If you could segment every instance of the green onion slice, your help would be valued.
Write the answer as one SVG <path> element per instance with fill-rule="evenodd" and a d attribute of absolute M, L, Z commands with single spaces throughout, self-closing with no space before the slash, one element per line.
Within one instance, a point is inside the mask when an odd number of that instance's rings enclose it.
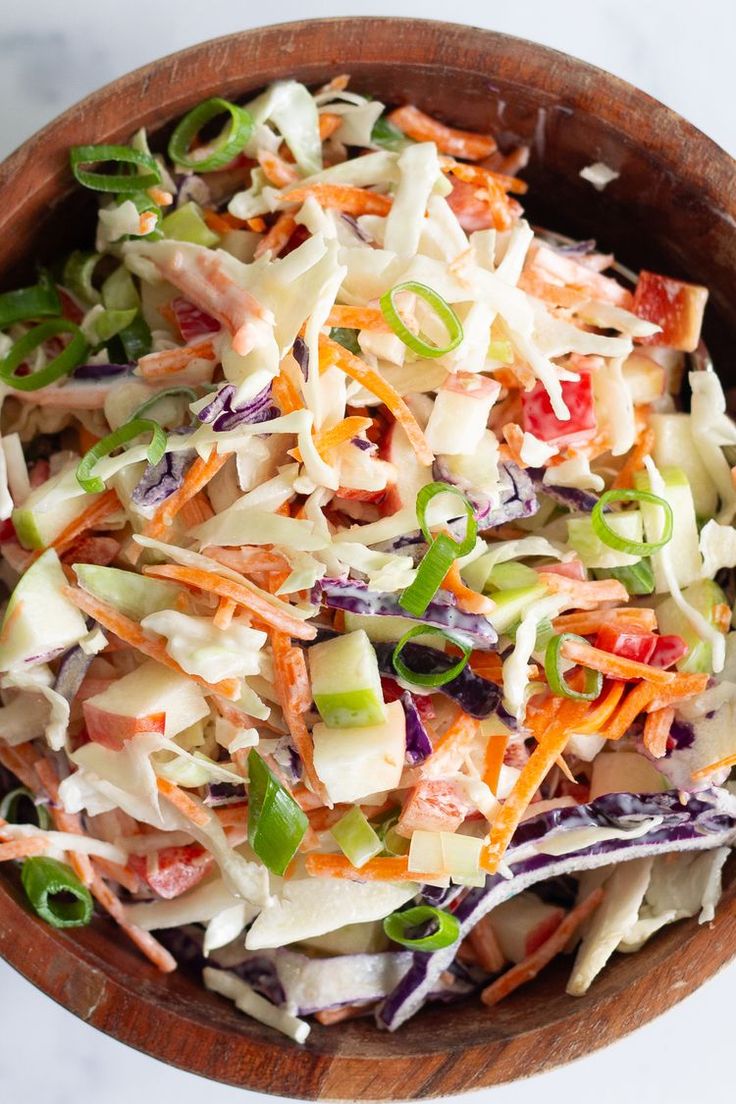
<path fill-rule="evenodd" d="M 415 579 L 400 595 L 399 604 L 408 612 L 416 616 L 422 616 L 439 588 L 445 576 L 455 559 L 469 554 L 475 546 L 477 530 L 472 504 L 457 488 L 443 482 L 433 482 L 422 488 L 417 495 L 416 508 L 418 522 L 429 547 L 418 567 Z M 426 514 L 429 504 L 438 494 L 450 493 L 461 500 L 466 517 L 466 531 L 464 539 L 458 542 L 444 532 L 434 538 L 427 525 Z"/>
<path fill-rule="evenodd" d="M 418 686 L 432 688 L 440 687 L 458 677 L 467 665 L 472 650 L 472 646 L 442 630 L 433 626 L 429 629 L 425 624 L 412 626 L 397 643 L 392 654 L 392 663 L 397 674 L 408 683 Z M 412 639 L 421 635 L 426 635 L 429 630 L 436 635 L 440 635 L 455 646 L 461 649 L 462 655 L 457 662 L 445 671 L 432 673 L 421 673 L 411 670 L 404 661 L 401 654 L 407 643 Z"/>
<path fill-rule="evenodd" d="M 153 408 L 161 401 L 165 399 L 181 396 L 187 398 L 189 402 L 194 402 L 197 398 L 197 394 L 191 387 L 183 386 L 175 386 L 168 388 L 162 389 L 147 399 L 137 407 L 130 417 L 134 419 L 142 417 L 147 412 Z"/>
<path fill-rule="evenodd" d="M 544 666 L 550 689 L 553 695 L 581 701 L 593 701 L 600 695 L 603 683 L 603 677 L 601 672 L 585 668 L 584 691 L 578 691 L 569 686 L 561 667 L 563 659 L 561 652 L 566 641 L 573 640 L 585 644 L 589 643 L 582 637 L 571 633 L 561 633 L 553 636 L 549 641 L 546 648 Z"/>
<path fill-rule="evenodd" d="M 429 287 L 416 281 L 408 281 L 393 287 L 383 294 L 378 303 L 385 319 L 393 331 L 407 347 L 420 356 L 426 358 L 438 358 L 454 350 L 463 341 L 463 327 L 456 313 L 443 297 Z M 434 311 L 443 323 L 448 333 L 449 343 L 443 347 L 430 344 L 412 332 L 404 323 L 395 304 L 395 296 L 402 291 L 412 292 L 427 303 Z"/>
<path fill-rule="evenodd" d="M 93 904 L 90 892 L 79 880 L 69 866 L 51 858 L 34 856 L 25 860 L 22 867 L 21 880 L 28 899 L 38 915 L 56 929 L 78 927 L 88 924 L 92 916 Z"/>
<path fill-rule="evenodd" d="M 139 312 L 131 323 L 117 334 L 115 340 L 120 342 L 126 362 L 133 363 L 151 351 L 152 344 L 151 331 L 142 314 Z"/>
<path fill-rule="evenodd" d="M 144 433 L 150 432 L 153 436 L 147 452 L 149 463 L 154 466 L 160 461 L 166 450 L 167 436 L 159 424 L 150 419 L 134 418 L 97 442 L 82 458 L 77 468 L 76 477 L 80 486 L 88 493 L 97 493 L 105 490 L 104 481 L 91 474 L 97 462 L 118 448 Z"/>
<path fill-rule="evenodd" d="M 31 791 L 25 787 L 19 787 L 6 794 L 0 803 L 0 818 L 12 824 L 30 823 L 27 817 L 21 815 L 23 804 L 27 803 L 32 807 L 38 827 L 46 830 L 51 823 L 48 811 L 44 804 L 37 803 L 35 797 Z"/>
<path fill-rule="evenodd" d="M 57 289 L 48 274 L 42 272 L 37 285 L 10 291 L 0 294 L 0 330 L 18 322 L 47 317 L 57 317 L 61 312 L 61 305 Z"/>
<path fill-rule="evenodd" d="M 249 785 L 248 840 L 251 847 L 268 869 L 279 875 L 283 875 L 302 841 L 308 826 L 308 818 L 288 791 L 280 783 L 257 751 L 253 748 L 248 757 Z"/>
<path fill-rule="evenodd" d="M 170 159 L 178 165 L 201 172 L 212 171 L 223 167 L 233 160 L 245 147 L 253 129 L 253 119 L 246 110 L 224 99 L 216 97 L 202 102 L 185 116 L 178 124 L 169 141 L 168 152 Z M 191 150 L 191 143 L 205 125 L 218 116 L 224 114 L 229 115 L 229 119 L 220 135 L 210 143 L 195 150 Z"/>
<path fill-rule="evenodd" d="M 448 947 L 459 938 L 460 924 L 457 918 L 449 912 L 430 906 L 422 905 L 391 914 L 383 920 L 384 933 L 394 942 L 413 950 L 432 952 Z M 411 937 L 410 932 L 426 925 L 432 925 L 434 930 L 425 936 Z"/>
<path fill-rule="evenodd" d="M 336 342 L 355 355 L 361 355 L 361 349 L 357 339 L 359 330 L 350 328 L 338 327 L 330 329 L 330 339 Z"/>
<path fill-rule="evenodd" d="M 414 144 L 413 140 L 409 138 L 385 116 L 380 116 L 374 124 L 371 135 L 371 143 L 394 152 L 400 152 L 408 146 Z"/>
<path fill-rule="evenodd" d="M 126 146 L 112 145 L 73 146 L 70 151 L 70 161 L 73 174 L 79 183 L 93 190 L 120 193 L 137 193 L 161 183 L 161 173 L 157 163 L 152 155 Z M 93 171 L 87 166 L 104 164 L 118 165 L 121 171 L 108 173 Z M 133 170 L 144 169 L 142 173 Z"/>
<path fill-rule="evenodd" d="M 104 344 L 129 326 L 134 320 L 137 314 L 137 308 L 125 310 L 104 310 L 94 318 L 94 329 L 99 341 Z"/>
<path fill-rule="evenodd" d="M 100 303 L 101 295 L 92 282 L 95 270 L 103 255 L 95 252 L 76 250 L 69 255 L 64 265 L 62 277 L 62 283 L 69 291 L 85 304 L 92 305 Z"/>
<path fill-rule="evenodd" d="M 382 841 L 361 810 L 358 806 L 354 806 L 351 810 L 342 817 L 329 831 L 353 866 L 359 868 L 382 851 Z"/>
<path fill-rule="evenodd" d="M 609 547 L 631 555 L 646 556 L 663 548 L 671 540 L 673 529 L 673 515 L 671 507 L 667 501 L 649 491 L 623 488 L 609 490 L 602 494 L 591 512 L 591 521 L 594 531 L 600 540 Z M 657 541 L 648 542 L 627 540 L 608 526 L 604 513 L 605 508 L 612 503 L 621 501 L 645 502 L 661 507 L 664 513 L 664 523 L 662 537 Z"/>
<path fill-rule="evenodd" d="M 25 391 L 38 390 L 69 374 L 72 370 L 84 361 L 88 353 L 89 348 L 83 333 L 75 323 L 63 318 L 57 318 L 40 324 L 29 331 L 15 343 L 0 364 L 0 381 L 18 390 Z M 63 333 L 71 334 L 72 338 L 62 351 L 42 368 L 25 376 L 16 376 L 16 371 L 36 349 L 46 341 Z"/>
<path fill-rule="evenodd" d="M 617 568 L 599 569 L 593 572 L 597 578 L 611 578 L 616 579 L 624 585 L 630 595 L 635 596 L 651 595 L 655 588 L 655 579 L 651 562 L 647 557 L 634 564 Z"/>

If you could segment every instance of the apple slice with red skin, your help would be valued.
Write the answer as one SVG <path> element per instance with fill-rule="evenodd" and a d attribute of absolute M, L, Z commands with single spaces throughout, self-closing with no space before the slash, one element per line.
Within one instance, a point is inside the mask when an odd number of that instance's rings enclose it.
<path fill-rule="evenodd" d="M 163 735 L 165 730 L 166 716 L 164 712 L 134 716 L 128 716 L 108 711 L 96 705 L 92 698 L 83 703 L 83 711 L 87 731 L 91 739 L 112 750 L 119 751 L 127 741 L 144 732 L 154 732 Z"/>
<path fill-rule="evenodd" d="M 129 868 L 146 882 L 149 887 L 162 899 L 172 899 L 181 895 L 191 889 L 201 881 L 210 870 L 214 861 L 211 855 L 199 844 L 194 843 L 188 845 L 168 847 L 146 855 L 131 854 L 128 861 Z"/>
<path fill-rule="evenodd" d="M 661 327 L 661 332 L 645 338 L 637 338 L 637 344 L 665 346 L 684 352 L 694 352 L 698 346 L 708 291 L 705 287 L 684 282 L 643 270 L 639 274 L 634 297 L 633 310 L 636 315 Z"/>

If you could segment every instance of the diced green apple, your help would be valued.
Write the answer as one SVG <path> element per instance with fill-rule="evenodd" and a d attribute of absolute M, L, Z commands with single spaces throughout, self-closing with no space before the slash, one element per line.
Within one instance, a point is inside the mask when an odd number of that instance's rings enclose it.
<path fill-rule="evenodd" d="M 0 636 L 0 670 L 6 671 L 24 664 L 35 656 L 57 653 L 77 643 L 87 632 L 85 619 L 75 605 L 64 596 L 63 591 L 67 583 L 56 552 L 50 548 L 34 562 L 20 579 L 8 602 Z"/>
<path fill-rule="evenodd" d="M 529 892 L 522 892 L 510 900 L 496 907 L 488 916 L 488 920 L 504 957 L 514 963 L 519 963 L 531 954 L 558 928 L 566 913 L 562 908 L 544 902 L 534 894 Z"/>
<path fill-rule="evenodd" d="M 22 505 L 13 510 L 12 520 L 19 541 L 24 547 L 36 550 L 45 548 L 76 518 L 100 496 L 81 493 L 76 477 L 76 467 L 66 468 L 31 492 Z"/>
<path fill-rule="evenodd" d="M 418 625 L 415 620 L 398 616 L 390 616 L 352 613 L 346 611 L 344 616 L 346 633 L 358 630 L 364 630 L 369 639 L 375 643 L 393 642 L 398 640 L 410 629 Z M 417 636 L 413 642 L 443 650 L 447 644 L 445 638 L 427 627 L 427 632 Z"/>
<path fill-rule="evenodd" d="M 568 535 L 568 542 L 577 553 L 585 567 L 592 569 L 607 569 L 629 566 L 638 562 L 640 557 L 613 548 L 600 539 L 595 531 L 590 517 L 571 518 L 567 521 Z M 605 515 L 606 524 L 618 535 L 626 541 L 641 542 L 643 538 L 642 515 L 638 510 L 616 513 L 609 513 Z"/>
<path fill-rule="evenodd" d="M 665 791 L 668 787 L 667 780 L 646 757 L 635 752 L 625 752 L 602 752 L 593 760 L 590 794 L 591 801 L 605 794 L 614 793 L 655 793 Z"/>
<path fill-rule="evenodd" d="M 663 498 L 668 502 L 672 510 L 673 524 L 672 536 L 664 551 L 670 562 L 678 584 L 683 588 L 701 577 L 702 571 L 702 561 L 699 548 L 699 537 L 693 496 L 687 477 L 681 468 L 672 467 L 660 469 L 664 484 Z M 661 537 L 664 520 L 662 508 L 655 504 L 642 502 L 640 506 L 647 541 L 655 541 Z M 663 553 L 653 553 L 651 560 L 655 576 L 655 588 L 658 593 L 670 592 L 663 570 Z M 638 490 L 651 490 L 647 471 L 640 471 L 635 474 L 635 485 Z"/>
<path fill-rule="evenodd" d="M 365 631 L 360 629 L 313 646 L 309 650 L 309 661 L 313 698 L 324 722 L 331 727 L 365 727 L 382 724 L 386 717 L 379 670 L 375 651 Z"/>
<path fill-rule="evenodd" d="M 129 571 L 116 568 L 89 564 L 74 564 L 74 569 L 80 586 L 89 593 L 113 606 L 126 616 L 140 622 L 148 615 L 162 610 L 175 608 L 179 589 L 174 585 Z"/>
<path fill-rule="evenodd" d="M 657 617 L 660 633 L 664 635 L 678 635 L 688 644 L 688 652 L 676 664 L 678 670 L 693 673 L 712 673 L 712 645 L 700 636 L 670 596 L 657 607 Z M 707 622 L 715 627 L 718 620 L 715 608 L 728 602 L 722 589 L 713 580 L 700 580 L 683 590 L 682 597 L 705 618 Z"/>
<path fill-rule="evenodd" d="M 650 423 L 655 435 L 653 458 L 658 468 L 678 467 L 686 474 L 690 485 L 697 515 L 704 518 L 710 518 L 716 513 L 718 506 L 718 494 L 717 489 L 695 445 L 691 429 L 691 415 L 684 413 L 653 413 L 650 418 Z"/>
<path fill-rule="evenodd" d="M 505 562 L 499 563 L 491 569 L 483 589 L 487 593 L 492 589 L 505 590 L 522 588 L 536 585 L 539 581 L 538 574 L 531 568 L 519 562 L 510 560 Z"/>
<path fill-rule="evenodd" d="M 331 801 L 342 803 L 358 802 L 368 795 L 394 789 L 398 786 L 404 765 L 406 738 L 405 713 L 399 701 L 385 705 L 386 720 L 382 723 L 371 727 L 335 728 L 319 723 L 313 727 L 314 761 L 317 774 L 323 783 Z"/>
<path fill-rule="evenodd" d="M 499 634 L 505 632 L 523 617 L 529 606 L 546 595 L 547 591 L 544 585 L 538 582 L 535 585 L 491 592 L 495 607 L 486 617 Z"/>

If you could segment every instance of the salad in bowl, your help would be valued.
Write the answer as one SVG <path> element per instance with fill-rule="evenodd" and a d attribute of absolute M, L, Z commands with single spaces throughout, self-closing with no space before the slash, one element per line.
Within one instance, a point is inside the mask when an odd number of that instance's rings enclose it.
<path fill-rule="evenodd" d="M 568 993 L 585 994 L 614 952 L 636 952 L 664 926 L 685 917 L 712 920 L 736 827 L 736 651 L 731 627 L 736 559 L 736 429 L 699 336 L 708 290 L 661 274 L 627 272 L 593 242 L 571 242 L 524 219 L 526 147 L 500 151 L 493 136 L 451 129 L 410 104 L 388 109 L 337 78 L 316 91 L 281 80 L 245 106 L 214 97 L 196 106 L 174 128 L 165 155 L 151 152 L 144 130 L 123 145 L 73 147 L 69 169 L 99 200 L 96 237 L 39 274 L 36 284 L 0 295 L 0 558 L 5 607 L 0 636 L 0 859 L 17 865 L 29 907 L 55 928 L 77 927 L 106 912 L 159 970 L 190 969 L 245 1013 L 303 1043 L 311 1027 L 365 1015 L 394 1031 L 429 1002 L 476 998 L 491 1009 L 560 955 L 571 954 Z M 604 165 L 585 170 L 598 188 L 611 176 Z"/>

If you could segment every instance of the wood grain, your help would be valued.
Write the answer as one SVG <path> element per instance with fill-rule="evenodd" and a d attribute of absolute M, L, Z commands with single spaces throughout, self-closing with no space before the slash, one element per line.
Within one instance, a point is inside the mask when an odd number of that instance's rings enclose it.
<path fill-rule="evenodd" d="M 73 190 L 66 155 L 71 144 L 124 141 L 142 124 L 161 139 L 168 124 L 194 103 L 213 94 L 239 98 L 284 75 L 318 83 L 343 70 L 352 73 L 354 86 L 392 103 L 410 101 L 456 125 L 495 132 L 505 144 L 532 143 L 527 209 L 532 219 L 576 237 L 594 237 L 632 267 L 644 265 L 710 286 L 706 338 L 714 354 L 730 359 L 736 336 L 736 166 L 723 151 L 674 113 L 616 78 L 551 50 L 483 30 L 425 21 L 390 19 L 334 19 L 265 28 L 206 43 L 138 70 L 85 99 L 27 142 L 0 166 L 0 270 L 4 287 L 33 271 L 34 262 L 91 239 L 95 202 Z M 713 925 L 685 921 L 662 932 L 638 955 L 617 957 L 585 998 L 574 1000 L 563 995 L 567 963 L 555 963 L 539 979 L 491 1011 L 469 1002 L 454 1009 L 427 1009 L 395 1035 L 378 1032 L 370 1021 L 351 1021 L 333 1028 L 315 1027 L 304 1049 L 239 1014 L 227 1003 L 205 992 L 184 973 L 161 978 L 105 920 L 77 933 L 55 933 L 26 911 L 13 873 L 0 874 L 0 953 L 33 983 L 84 1020 L 124 1042 L 186 1070 L 250 1089 L 310 1099 L 391 1099 L 446 1094 L 512 1080 L 573 1059 L 617 1039 L 676 1003 L 719 969 L 736 951 L 736 863 L 727 869 L 727 890 Z M 599 159 L 616 168 L 622 175 L 601 194 L 579 178 L 579 169 Z"/>

